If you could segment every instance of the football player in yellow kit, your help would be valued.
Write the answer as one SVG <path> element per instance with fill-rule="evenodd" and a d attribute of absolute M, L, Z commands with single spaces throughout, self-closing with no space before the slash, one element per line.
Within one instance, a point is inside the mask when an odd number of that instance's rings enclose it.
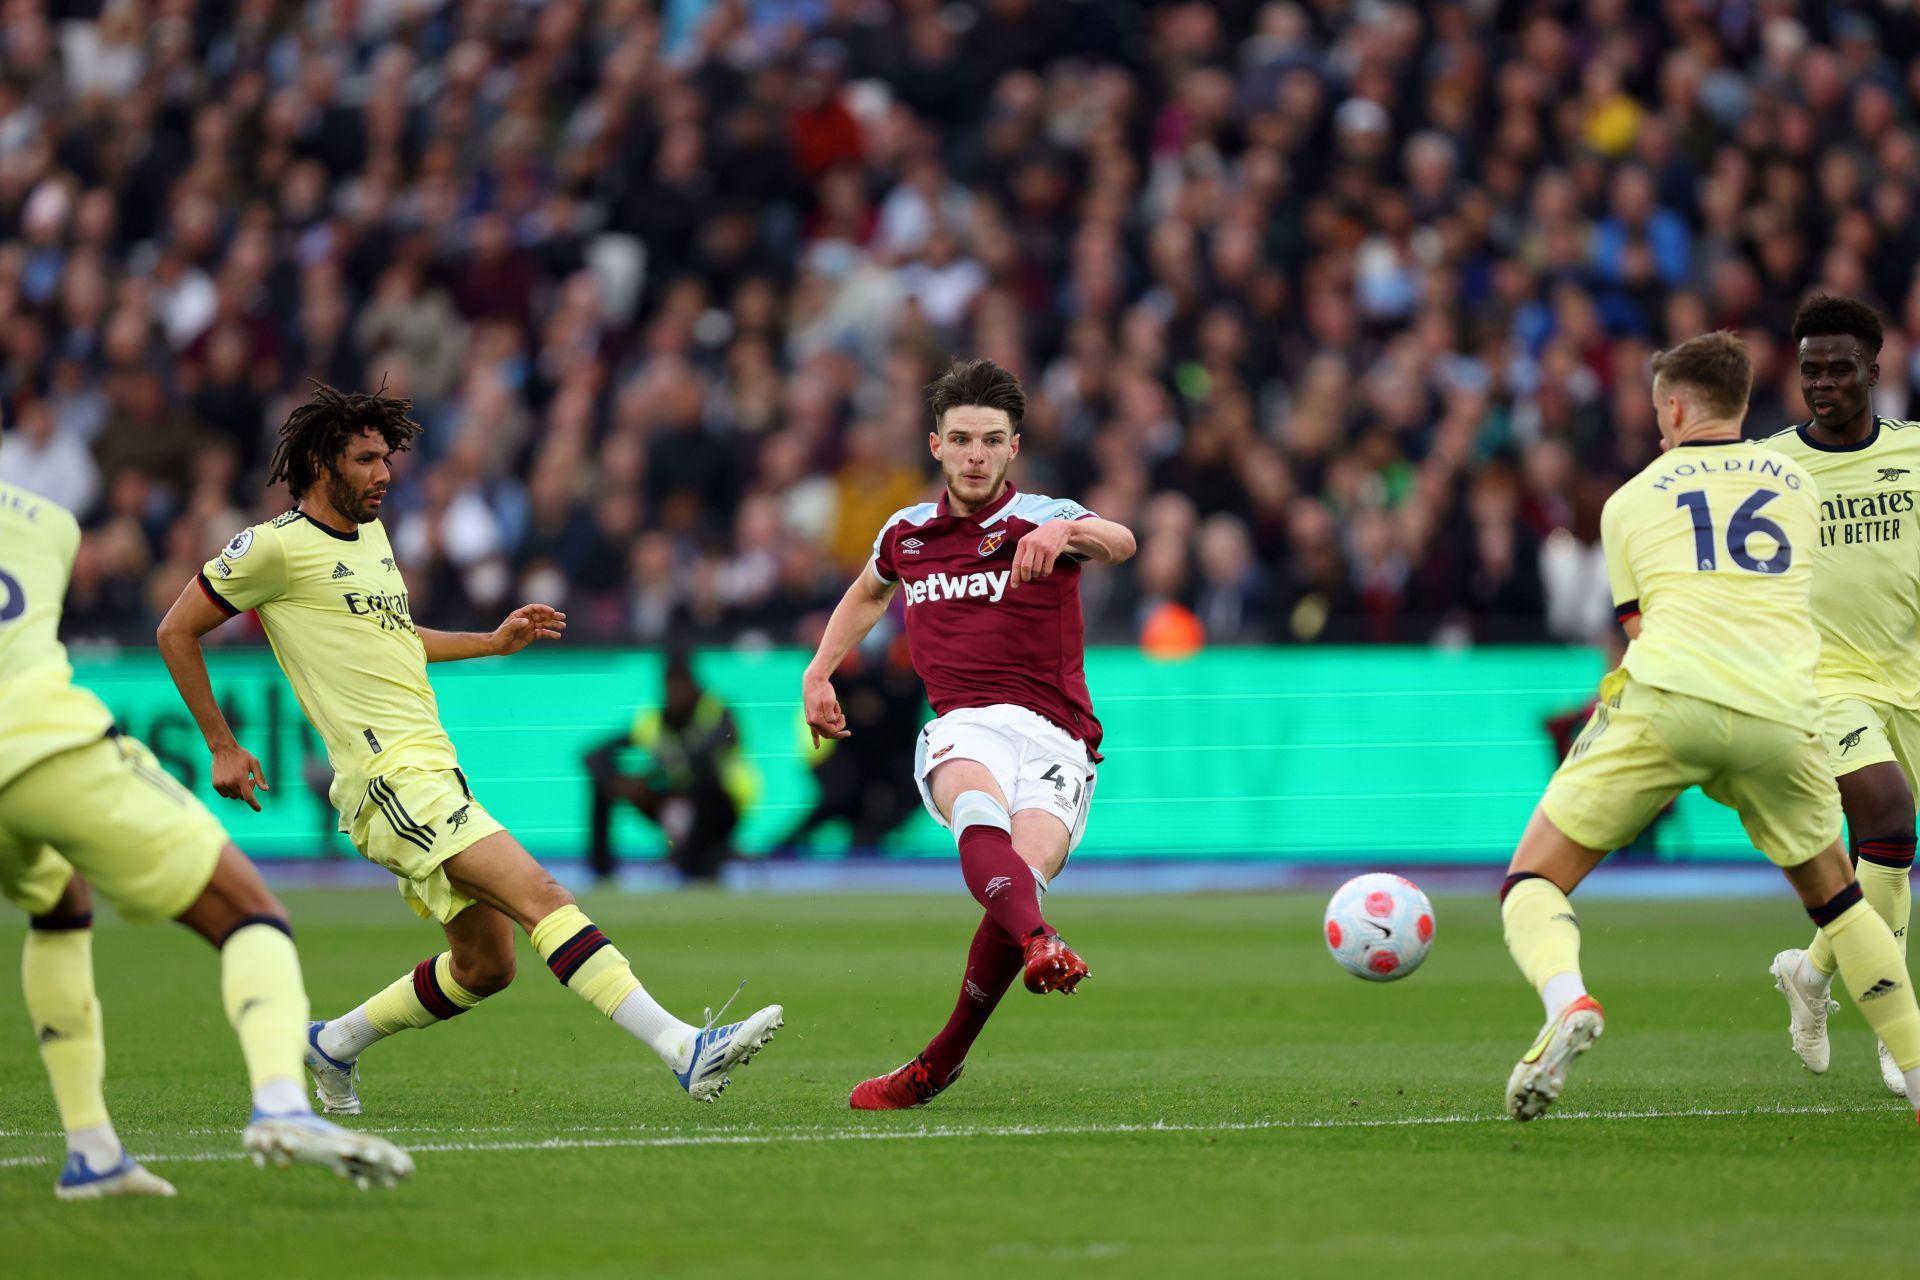
<path fill-rule="evenodd" d="M 1693 785 L 1737 811 L 1752 844 L 1783 870 L 1836 957 L 1842 978 L 1910 1083 L 1920 1086 L 1920 1013 L 1900 950 L 1886 922 L 1867 905 L 1839 839 L 1841 808 L 1819 735 L 1814 677 L 1819 641 L 1809 614 L 1820 497 L 1812 479 L 1795 460 L 1741 439 L 1752 376 L 1750 359 L 1736 336 L 1720 332 L 1693 339 L 1653 360 L 1653 396 L 1665 453 L 1618 489 L 1603 509 L 1602 533 L 1613 596 L 1630 642 L 1621 666 L 1603 681 L 1601 704 L 1554 777 L 1524 834 L 1500 896 L 1508 950 L 1545 1005 L 1546 1025 L 1509 1077 L 1505 1105 L 1520 1121 L 1538 1117 L 1559 1098 L 1570 1064 L 1603 1033 L 1605 1012 L 1584 986 L 1578 923 L 1568 896 L 1607 852 L 1628 842 L 1681 791 Z"/>
<path fill-rule="evenodd" d="M 392 475 L 391 459 L 420 431 L 405 400 L 318 387 L 310 401 L 292 412 L 282 428 L 269 480 L 287 482 L 297 501 L 290 511 L 239 533 L 184 589 L 158 630 L 160 650 L 213 755 L 212 781 L 220 794 L 260 808 L 255 792 L 270 789 L 257 758 L 239 744 L 213 696 L 200 638 L 243 610 L 255 610 L 303 710 L 322 739 L 335 775 L 330 799 L 357 850 L 395 875 L 401 895 L 416 913 L 440 924 L 450 945 L 341 1017 L 311 1024 L 306 1060 L 318 1097 L 330 1113 L 359 1114 L 355 1072 L 358 1055 L 388 1035 L 455 1017 L 506 986 L 514 975 L 514 926 L 525 930 L 557 979 L 654 1052 L 694 1100 L 711 1101 L 728 1084 L 730 1070 L 754 1055 L 782 1024 L 783 1009 L 773 1004 L 734 1024 L 689 1025 L 660 1006 L 633 974 L 627 960 L 553 879 L 475 798 L 440 720 L 426 664 L 518 652 L 537 639 L 557 639 L 566 616 L 542 604 L 517 608 L 493 633 L 446 633 L 415 625 L 405 584 L 379 515 Z"/>
<path fill-rule="evenodd" d="M 1888 923 L 1905 951 L 1911 906 L 1910 875 L 1915 853 L 1915 776 L 1920 764 L 1920 512 L 1920 423 L 1880 418 L 1871 405 L 1884 330 L 1873 309 L 1853 299 L 1814 295 L 1800 307 L 1793 326 L 1802 392 L 1813 419 L 1767 439 L 1765 445 L 1799 461 L 1821 488 L 1820 523 L 1813 559 L 1812 619 L 1821 637 L 1815 684 L 1821 703 L 1820 725 L 1829 764 L 1836 778 L 1858 878 L 1868 904 Z M 1818 933 L 1808 946 L 1779 952 L 1771 965 L 1776 985 L 1789 1006 L 1791 1046 L 1808 1070 L 1822 1074 L 1831 1062 L 1826 1020 L 1836 1005 L 1828 993 L 1836 965 L 1832 949 Z M 1904 1078 L 1884 1042 L 1878 1047 L 1882 1079 L 1892 1092 L 1905 1093 Z"/>
<path fill-rule="evenodd" d="M 315 1163 L 360 1183 L 389 1185 L 413 1172 L 407 1153 L 372 1135 L 348 1132 L 311 1113 L 301 1082 L 302 1042 L 308 1004 L 287 914 L 209 812 L 163 770 L 144 745 L 115 731 L 111 714 L 96 696 L 75 684 L 58 628 L 81 531 L 70 513 L 17 487 L 0 482 L 0 893 L 30 916 L 21 972 L 27 1007 L 66 1135 L 67 1157 L 55 1187 L 64 1200 L 174 1195 L 174 1188 L 125 1152 L 103 1099 L 105 1052 L 101 1011 L 93 977 L 91 919 L 94 888 L 132 923 L 176 919 L 220 950 L 222 1000 L 248 1066 L 254 1104 L 242 1142 L 258 1163 Z"/>

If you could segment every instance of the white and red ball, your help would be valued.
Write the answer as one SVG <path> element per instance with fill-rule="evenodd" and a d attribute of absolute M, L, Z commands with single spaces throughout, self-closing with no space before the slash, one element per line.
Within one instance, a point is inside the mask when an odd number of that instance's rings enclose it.
<path fill-rule="evenodd" d="M 1403 979 L 1419 967 L 1428 954 L 1435 931 L 1434 913 L 1427 895 L 1408 879 L 1387 873 L 1369 873 L 1348 881 L 1335 892 L 1326 910 L 1324 924 L 1326 943 L 1334 959 L 1347 971 L 1366 980 L 1382 982 Z"/>

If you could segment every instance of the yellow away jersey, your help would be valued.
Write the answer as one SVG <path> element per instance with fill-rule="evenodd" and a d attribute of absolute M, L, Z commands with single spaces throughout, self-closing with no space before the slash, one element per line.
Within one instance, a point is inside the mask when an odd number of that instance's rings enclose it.
<path fill-rule="evenodd" d="M 1641 636 L 1629 645 L 1622 666 L 1640 683 L 1701 699 L 1770 720 L 1814 728 L 1819 724 L 1813 678 L 1820 643 L 1809 614 L 1820 501 L 1814 480 L 1795 461 L 1756 444 L 1732 441 L 1673 448 L 1615 491 L 1603 510 L 1602 533 L 1613 597 L 1621 619 L 1641 614 Z"/>
<path fill-rule="evenodd" d="M 202 568 L 198 583 L 211 600 L 230 615 L 254 609 L 305 714 L 323 739 L 334 771 L 349 779 L 367 778 L 401 766 L 438 770 L 456 768 L 455 752 L 440 722 L 435 695 L 427 678 L 425 650 L 411 620 L 408 594 L 382 524 L 375 520 L 346 535 L 313 521 L 296 509 L 242 531 Z"/>
<path fill-rule="evenodd" d="M 1877 418 L 1873 433 L 1857 446 L 1837 447 L 1818 444 L 1799 426 L 1769 438 L 1763 444 L 1795 459 L 1813 476 L 1821 491 L 1819 540 L 1814 555 L 1813 620 L 1823 642 L 1815 684 L 1822 698 L 1854 696 L 1920 710 L 1920 515 L 1916 515 L 1916 491 L 1920 491 L 1920 424 Z"/>
<path fill-rule="evenodd" d="M 49 756 L 98 740 L 113 726 L 112 714 L 95 695 L 71 683 L 72 670 L 57 633 L 81 532 L 75 519 L 61 507 L 8 484 L 0 482 L 0 787 Z"/>

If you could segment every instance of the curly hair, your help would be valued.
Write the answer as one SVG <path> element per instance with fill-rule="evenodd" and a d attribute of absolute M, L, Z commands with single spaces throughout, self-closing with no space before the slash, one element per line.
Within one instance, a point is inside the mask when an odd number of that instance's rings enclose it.
<path fill-rule="evenodd" d="M 1876 356 L 1883 346 L 1884 332 L 1882 319 L 1872 307 L 1855 299 L 1822 294 L 1816 294 L 1806 299 L 1796 313 L 1792 328 L 1792 339 L 1796 346 L 1807 337 L 1830 336 L 1848 336 L 1856 338 L 1869 360 Z"/>
<path fill-rule="evenodd" d="M 319 478 L 321 466 L 331 469 L 331 460 L 338 456 L 351 438 L 370 428 L 380 433 L 393 453 L 403 452 L 423 428 L 410 418 L 411 400 L 385 396 L 385 382 L 375 394 L 347 393 L 312 379 L 313 397 L 290 413 L 278 432 L 279 442 L 270 461 L 269 485 L 284 479 L 296 496 L 308 490 Z"/>

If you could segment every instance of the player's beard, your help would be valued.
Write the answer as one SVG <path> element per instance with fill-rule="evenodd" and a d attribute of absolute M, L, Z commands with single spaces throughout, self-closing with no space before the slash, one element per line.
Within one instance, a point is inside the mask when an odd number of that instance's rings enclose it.
<path fill-rule="evenodd" d="M 960 471 L 946 473 L 946 481 L 950 493 L 967 504 L 976 508 L 985 506 L 999 496 L 1004 489 L 1011 462 L 1009 458 L 995 471 L 989 473 L 987 481 L 976 489 L 965 487 L 975 483 L 964 479 Z"/>
<path fill-rule="evenodd" d="M 367 500 L 368 490 L 357 490 L 347 478 L 330 470 L 328 478 L 328 498 L 335 510 L 357 524 L 369 523 L 376 518 L 377 512 Z"/>

